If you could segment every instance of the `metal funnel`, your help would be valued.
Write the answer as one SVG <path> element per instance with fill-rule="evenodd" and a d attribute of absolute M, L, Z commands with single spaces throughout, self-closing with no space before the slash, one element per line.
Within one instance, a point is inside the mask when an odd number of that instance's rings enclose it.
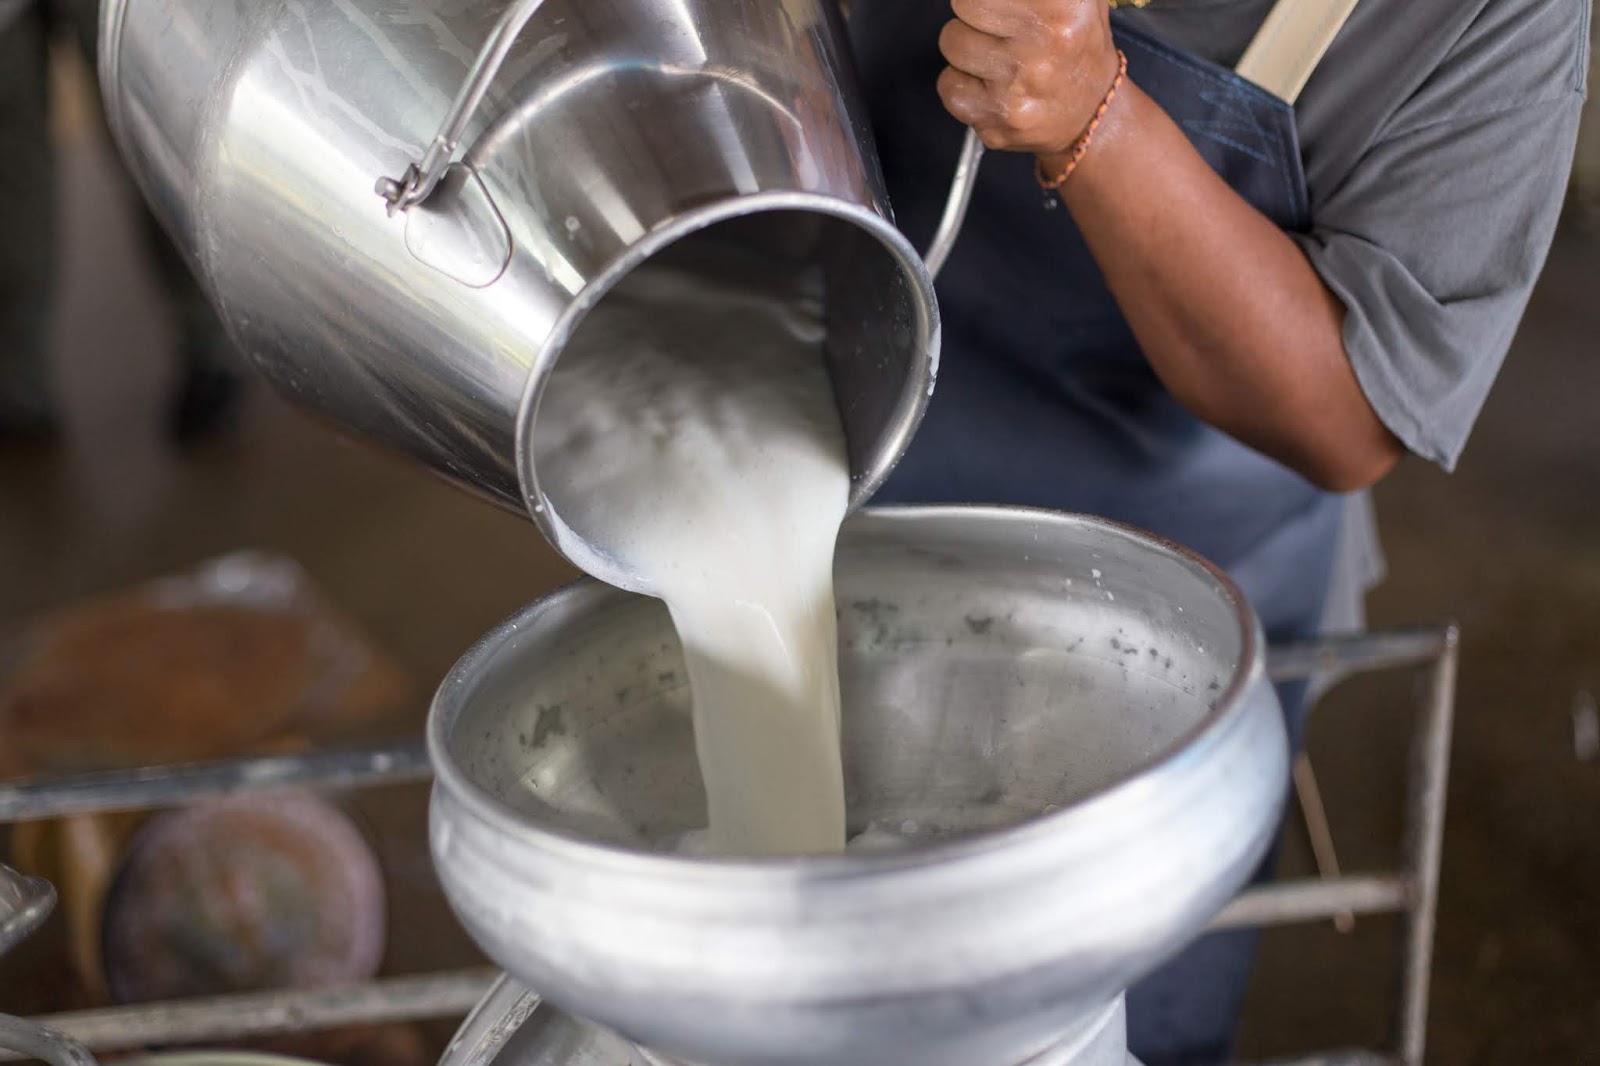
<path fill-rule="evenodd" d="M 680 647 L 661 604 L 583 581 L 526 608 L 468 652 L 443 683 L 430 716 L 429 741 L 437 775 L 430 830 L 436 864 L 455 911 L 488 955 L 552 1003 L 672 1058 L 715 1066 L 1018 1065 L 1112 1015 L 1123 989 L 1187 943 L 1251 874 L 1273 836 L 1287 788 L 1287 753 L 1278 704 L 1263 674 L 1260 627 L 1235 588 L 1214 568 L 1180 548 L 1105 521 L 1026 510 L 943 508 L 868 512 L 848 524 L 836 561 L 850 830 L 893 846 L 830 857 L 745 862 L 674 854 L 680 836 L 705 824 Z"/>

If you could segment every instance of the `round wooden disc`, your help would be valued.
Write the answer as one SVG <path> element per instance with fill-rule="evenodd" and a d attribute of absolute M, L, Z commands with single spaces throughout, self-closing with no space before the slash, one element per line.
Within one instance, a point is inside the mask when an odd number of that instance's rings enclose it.
<path fill-rule="evenodd" d="M 139 1002 L 254 989 L 325 987 L 357 981 L 377 972 L 384 946 L 386 904 L 380 866 L 356 827 L 339 810 L 309 795 L 296 793 L 233 797 L 163 814 L 146 825 L 134 840 L 107 899 L 102 936 L 107 985 L 115 1001 Z"/>

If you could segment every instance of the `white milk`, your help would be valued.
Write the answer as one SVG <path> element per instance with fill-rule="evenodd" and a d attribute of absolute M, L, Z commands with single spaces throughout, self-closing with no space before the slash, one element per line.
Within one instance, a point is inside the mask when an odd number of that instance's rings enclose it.
<path fill-rule="evenodd" d="M 608 557 L 600 571 L 621 570 L 630 585 L 665 599 L 683 644 L 693 693 L 696 742 L 708 799 L 710 827 L 704 850 L 743 855 L 832 852 L 845 844 L 836 633 L 832 585 L 833 550 L 850 489 L 843 437 L 821 353 L 821 305 L 813 283 L 777 277 L 762 263 L 737 262 L 714 285 L 656 267 L 627 278 L 583 327 L 557 365 L 536 422 L 534 442 L 542 481 L 560 519 Z"/>

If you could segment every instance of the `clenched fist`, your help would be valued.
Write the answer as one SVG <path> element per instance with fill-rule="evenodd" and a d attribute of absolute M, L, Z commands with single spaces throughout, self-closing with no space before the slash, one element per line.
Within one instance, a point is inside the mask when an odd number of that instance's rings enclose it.
<path fill-rule="evenodd" d="M 987 147 L 1050 156 L 1067 153 L 1085 129 L 1117 75 L 1118 59 L 1111 34 L 1107 0 L 952 0 L 954 19 L 943 27 L 939 49 L 950 66 L 939 77 L 938 90 L 947 110 L 961 122 L 974 128 Z"/>

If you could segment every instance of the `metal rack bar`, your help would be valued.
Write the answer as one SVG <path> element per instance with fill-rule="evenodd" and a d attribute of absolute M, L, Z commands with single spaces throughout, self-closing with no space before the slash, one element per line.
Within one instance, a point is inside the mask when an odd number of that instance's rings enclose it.
<path fill-rule="evenodd" d="M 1430 670 L 1421 721 L 1416 732 L 1409 775 L 1410 792 L 1403 849 L 1407 875 L 1415 897 L 1405 920 L 1402 970 L 1400 1058 L 1408 1066 L 1422 1066 L 1425 1052 L 1432 960 L 1435 937 L 1451 743 L 1454 721 L 1459 635 L 1452 626 L 1442 634 L 1445 645 Z"/>
<path fill-rule="evenodd" d="M 1405 876 L 1353 876 L 1330 879 L 1307 879 L 1282 882 L 1247 890 L 1234 899 L 1213 920 L 1209 928 L 1213 931 L 1254 927 L 1267 927 L 1314 922 L 1341 914 L 1374 914 L 1402 912 L 1410 906 L 1413 898 L 1410 881 Z"/>
<path fill-rule="evenodd" d="M 464 1016 L 483 996 L 500 975 L 493 967 L 389 978 L 343 988 L 237 994 L 37 1016 L 29 1020 L 56 1030 L 93 1050 L 121 1050 L 155 1045 L 192 1044 L 341 1027 Z M 26 1057 L 0 1050 L 0 1062 Z"/>
<path fill-rule="evenodd" d="M 1292 783 L 1312 850 L 1318 875 L 1325 880 L 1339 878 L 1343 874 L 1328 820 L 1319 782 L 1308 752 L 1303 751 L 1293 760 Z M 1350 933 L 1354 928 L 1354 913 L 1347 912 L 1334 916 L 1334 927 L 1341 933 Z"/>
<path fill-rule="evenodd" d="M 1376 1055 L 1372 1052 L 1323 1052 L 1322 1055 L 1313 1055 L 1308 1058 L 1276 1058 L 1268 1063 L 1259 1063 L 1255 1066 L 1404 1066 L 1398 1059 L 1385 1055 Z"/>
<path fill-rule="evenodd" d="M 1273 681 L 1282 681 L 1323 677 L 1336 681 L 1354 674 L 1401 667 L 1429 665 L 1444 655 L 1454 653 L 1456 642 L 1455 626 L 1396 629 L 1334 637 L 1273 647 L 1268 654 L 1268 674 Z"/>
<path fill-rule="evenodd" d="M 1422 1066 L 1424 1058 L 1450 757 L 1459 655 L 1459 630 L 1453 625 L 1352 635 L 1273 649 L 1269 656 L 1269 673 L 1275 681 L 1317 677 L 1334 684 L 1353 674 L 1402 667 L 1429 668 L 1410 759 L 1402 873 L 1393 880 L 1405 890 L 1401 907 L 1387 908 L 1402 913 L 1401 986 L 1395 1062 L 1400 1066 Z M 1344 905 L 1304 911 L 1304 920 L 1323 920 L 1358 908 Z M 1343 903 L 1339 897 L 1356 893 L 1333 892 L 1333 901 Z"/>
<path fill-rule="evenodd" d="M 1454 626 L 1364 633 L 1272 649 L 1268 674 L 1277 681 L 1316 677 L 1335 682 L 1353 674 L 1403 667 L 1430 667 L 1411 763 L 1403 870 L 1399 873 L 1279 882 L 1245 891 L 1216 917 L 1211 929 L 1272 926 L 1330 920 L 1341 914 L 1402 913 L 1402 984 L 1397 1058 L 1366 1051 L 1342 1052 L 1280 1062 L 1276 1066 L 1422 1066 L 1439 878 L 1459 642 Z M 230 1040 L 343 1026 L 466 1015 L 499 976 L 489 968 L 382 979 L 334 990 L 261 992 L 57 1014 L 36 1019 L 98 1050 Z M 419 742 L 381 747 L 150 768 L 0 784 L 0 824 L 90 813 L 167 807 L 209 796 L 278 788 L 351 789 L 425 780 L 430 774 L 425 748 Z"/>
<path fill-rule="evenodd" d="M 198 799 L 250 791 L 305 787 L 321 789 L 349 789 L 430 779 L 431 771 L 425 745 L 415 742 L 392 746 L 237 759 L 204 763 L 148 767 L 0 784 L 0 822 L 18 823 L 72 815 L 169 807 Z"/>

